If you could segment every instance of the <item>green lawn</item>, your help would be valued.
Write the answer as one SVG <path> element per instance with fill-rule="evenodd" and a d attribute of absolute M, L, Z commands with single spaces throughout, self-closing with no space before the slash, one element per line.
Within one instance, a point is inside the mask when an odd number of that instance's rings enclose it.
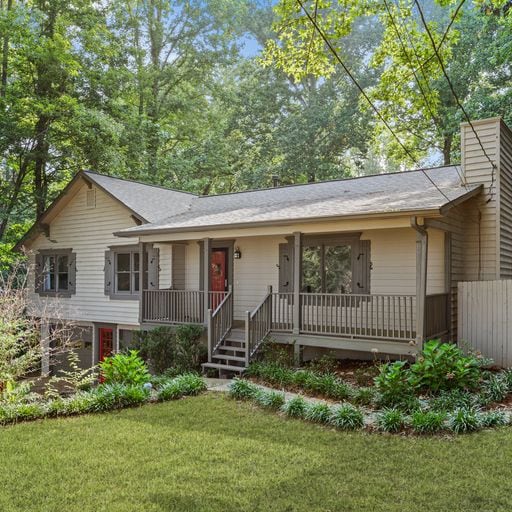
<path fill-rule="evenodd" d="M 0 428 L 0 511 L 42 512 L 133 511 L 374 511 L 508 511 L 512 509 L 512 428 L 453 438 L 413 438 L 338 432 L 297 420 L 290 420 L 233 401 L 224 396 L 210 394 L 183 400 L 112 413 L 30 423 Z"/>

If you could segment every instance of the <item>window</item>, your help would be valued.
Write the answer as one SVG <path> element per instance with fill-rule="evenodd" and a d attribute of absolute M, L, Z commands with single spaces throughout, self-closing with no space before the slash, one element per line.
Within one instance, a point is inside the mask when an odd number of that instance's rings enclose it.
<path fill-rule="evenodd" d="M 76 275 L 75 254 L 70 250 L 42 250 L 36 256 L 36 292 L 42 295 L 58 295 L 61 297 L 65 297 L 75 293 L 75 281 Z"/>
<path fill-rule="evenodd" d="M 131 294 L 138 293 L 140 288 L 140 282 L 139 278 L 140 270 L 140 255 L 137 248 L 137 253 L 135 250 L 127 252 L 116 252 L 115 255 L 114 269 L 115 277 L 115 293 L 124 294 Z M 147 281 L 147 252 L 145 264 L 146 272 L 145 281 Z"/>
<path fill-rule="evenodd" d="M 313 245 L 304 246 L 302 258 L 302 267 L 303 271 L 302 280 L 302 291 L 309 293 L 327 293 L 348 294 L 352 293 L 352 249 L 350 244 L 339 245 L 321 244 Z"/>

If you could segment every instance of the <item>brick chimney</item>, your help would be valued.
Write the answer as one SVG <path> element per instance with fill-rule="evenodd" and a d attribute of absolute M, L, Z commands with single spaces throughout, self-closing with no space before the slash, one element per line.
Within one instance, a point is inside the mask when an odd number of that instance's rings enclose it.
<path fill-rule="evenodd" d="M 478 238 L 473 245 L 473 250 L 479 252 L 479 274 L 478 279 L 487 280 L 512 278 L 512 132 L 500 117 L 482 120 L 473 121 L 472 126 L 468 123 L 461 123 L 461 162 L 463 174 L 467 185 L 483 184 L 484 188 L 478 200 L 477 207 L 472 207 L 480 218 Z"/>

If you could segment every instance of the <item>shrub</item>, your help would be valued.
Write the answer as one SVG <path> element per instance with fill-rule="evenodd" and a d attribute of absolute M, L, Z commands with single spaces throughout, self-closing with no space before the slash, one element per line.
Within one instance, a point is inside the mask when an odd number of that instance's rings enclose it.
<path fill-rule="evenodd" d="M 422 434 L 427 433 L 434 433 L 439 431 L 444 428 L 444 423 L 446 419 L 446 413 L 442 412 L 430 411 L 415 411 L 412 415 L 411 422 L 413 429 L 417 432 Z"/>
<path fill-rule="evenodd" d="M 451 430 L 457 434 L 470 432 L 477 430 L 481 427 L 480 416 L 474 409 L 459 408 L 448 415 L 448 424 Z"/>
<path fill-rule="evenodd" d="M 507 424 L 508 420 L 504 411 L 492 411 L 484 412 L 480 414 L 480 423 L 482 427 L 494 427 L 503 426 Z"/>
<path fill-rule="evenodd" d="M 390 409 L 385 409 L 378 413 L 377 418 L 377 425 L 380 430 L 386 432 L 397 432 L 402 429 L 405 425 L 405 418 L 403 414 L 400 410 L 392 408 L 388 408 Z"/>
<path fill-rule="evenodd" d="M 464 390 L 456 389 L 448 391 L 443 391 L 429 400 L 429 409 L 435 411 L 451 411 L 460 408 L 473 408 L 481 404 L 482 399 L 479 395 Z"/>
<path fill-rule="evenodd" d="M 352 430 L 364 427 L 364 419 L 363 414 L 359 408 L 347 403 L 333 409 L 331 418 L 330 419 L 331 424 L 338 428 L 346 430 Z"/>
<path fill-rule="evenodd" d="M 501 374 L 491 374 L 487 380 L 485 380 L 482 386 L 482 393 L 487 402 L 500 402 L 505 399 L 509 392 L 509 387 L 508 382 L 506 377 Z"/>
<path fill-rule="evenodd" d="M 57 375 L 52 377 L 48 383 L 45 395 L 48 396 L 59 396 L 58 385 L 62 386 L 68 392 L 73 392 L 89 390 L 97 379 L 95 372 L 95 367 L 85 369 L 81 368 L 79 356 L 74 350 L 70 350 L 67 356 L 69 370 L 60 369 Z"/>
<path fill-rule="evenodd" d="M 263 390 L 255 395 L 255 399 L 258 404 L 263 407 L 271 409 L 278 409 L 282 407 L 285 402 L 285 398 L 284 393 L 279 392 L 271 390 L 269 391 Z"/>
<path fill-rule="evenodd" d="M 435 392 L 448 389 L 474 389 L 478 386 L 481 376 L 480 361 L 473 355 L 465 356 L 461 349 L 454 344 L 442 342 L 438 340 L 431 340 L 425 344 L 421 354 L 417 361 L 411 365 L 410 371 L 411 375 L 410 382 L 414 388 Z"/>
<path fill-rule="evenodd" d="M 262 362 L 267 363 L 273 363 L 282 367 L 293 367 L 294 363 L 294 356 L 290 346 L 277 343 L 271 339 L 266 339 L 259 349 L 259 355 Z"/>
<path fill-rule="evenodd" d="M 259 393 L 260 389 L 258 386 L 244 379 L 236 378 L 235 377 L 229 386 L 229 393 L 233 398 L 237 399 L 246 400 L 253 399 Z"/>
<path fill-rule="evenodd" d="M 360 386 L 371 386 L 373 383 L 375 378 L 380 372 L 379 366 L 375 364 L 374 365 L 357 368 L 354 372 L 354 376 L 356 383 Z"/>
<path fill-rule="evenodd" d="M 362 388 L 357 388 L 352 391 L 351 397 L 351 401 L 357 404 L 364 406 L 368 406 L 372 404 L 376 397 L 375 389 L 371 387 L 360 387 Z"/>
<path fill-rule="evenodd" d="M 295 417 L 304 417 L 307 406 L 307 403 L 302 396 L 296 396 L 289 400 L 281 407 L 281 411 L 288 416 Z"/>
<path fill-rule="evenodd" d="M 198 370 L 201 362 L 207 352 L 206 348 L 201 342 L 201 338 L 204 329 L 201 325 L 185 324 L 177 327 L 175 334 L 175 342 L 174 367 L 182 373 Z"/>
<path fill-rule="evenodd" d="M 113 384 L 106 384 L 100 386 L 90 393 L 92 397 L 92 409 L 95 411 L 103 411 L 138 405 L 147 401 L 150 396 L 150 391 L 142 386 L 138 385 L 128 385 L 115 383 Z"/>
<path fill-rule="evenodd" d="M 69 415 L 78 414 L 82 414 L 95 411 L 96 410 L 95 405 L 96 398 L 93 392 L 79 392 L 75 394 L 69 398 L 63 400 L 64 404 L 64 408 L 62 411 L 60 404 L 56 407 L 64 414 Z"/>
<path fill-rule="evenodd" d="M 162 401 L 176 399 L 185 396 L 197 395 L 206 389 L 206 385 L 203 379 L 199 375 L 192 373 L 184 374 L 168 381 L 161 386 L 157 393 L 158 400 Z"/>
<path fill-rule="evenodd" d="M 127 354 L 120 353 L 110 357 L 105 358 L 100 364 L 101 374 L 105 383 L 129 384 L 138 385 L 143 384 L 149 381 L 150 377 L 148 369 L 144 361 L 139 356 L 137 350 L 132 350 Z"/>
<path fill-rule="evenodd" d="M 147 331 L 138 331 L 135 336 L 136 340 L 136 345 L 140 352 L 141 357 L 149 363 L 153 372 L 160 374 L 173 365 L 174 361 L 174 344 L 175 334 L 172 327 L 157 327 Z"/>
<path fill-rule="evenodd" d="M 67 404 L 65 400 L 59 397 L 54 399 L 47 402 L 47 414 L 50 416 L 56 416 L 65 415 L 67 410 Z"/>
<path fill-rule="evenodd" d="M 331 417 L 332 413 L 331 409 L 328 405 L 324 403 L 319 402 L 315 403 L 308 404 L 306 410 L 305 415 L 305 419 L 315 422 L 320 423 L 328 423 Z"/>
<path fill-rule="evenodd" d="M 274 363 L 265 363 L 257 362 L 251 364 L 247 373 L 249 375 L 258 377 L 269 383 L 281 386 L 291 386 L 294 382 L 294 372 L 290 368 Z"/>
<path fill-rule="evenodd" d="M 390 406 L 403 401 L 413 396 L 415 391 L 410 382 L 410 373 L 406 367 L 406 361 L 398 361 L 382 365 L 379 375 L 374 379 L 376 388 L 380 394 L 379 401 L 382 406 Z"/>

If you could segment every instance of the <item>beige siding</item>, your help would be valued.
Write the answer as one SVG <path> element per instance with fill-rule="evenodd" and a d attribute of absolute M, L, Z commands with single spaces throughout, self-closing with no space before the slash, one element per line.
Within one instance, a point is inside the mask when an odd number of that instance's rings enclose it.
<path fill-rule="evenodd" d="M 52 221 L 50 229 L 50 240 L 43 235 L 39 236 L 30 247 L 33 264 L 35 252 L 40 249 L 48 249 L 71 248 L 77 255 L 76 294 L 71 297 L 58 300 L 41 298 L 33 292 L 34 288 L 33 272 L 30 276 L 30 288 L 34 314 L 40 312 L 42 308 L 55 311 L 55 315 L 78 321 L 87 321 L 132 324 L 138 324 L 138 300 L 112 300 L 104 294 L 104 253 L 110 245 L 126 245 L 133 242 L 114 237 L 112 233 L 117 230 L 134 226 L 134 222 L 129 211 L 99 189 L 96 190 L 96 208 L 86 207 L 86 195 L 87 187 L 85 183 L 62 212 Z"/>
<path fill-rule="evenodd" d="M 159 288 L 163 289 L 171 287 L 172 283 L 172 246 L 169 244 L 154 244 L 155 247 L 159 249 L 159 266 L 160 270 L 159 275 Z"/>
<path fill-rule="evenodd" d="M 200 263 L 200 248 L 198 242 L 192 241 L 186 246 L 185 255 L 185 288 L 189 290 L 200 290 L 200 285 L 199 281 L 200 277 L 199 269 Z"/>
<path fill-rule="evenodd" d="M 512 132 L 501 122 L 500 143 L 500 155 L 499 194 L 500 216 L 500 275 L 502 279 L 507 278 L 512 278 Z"/>

